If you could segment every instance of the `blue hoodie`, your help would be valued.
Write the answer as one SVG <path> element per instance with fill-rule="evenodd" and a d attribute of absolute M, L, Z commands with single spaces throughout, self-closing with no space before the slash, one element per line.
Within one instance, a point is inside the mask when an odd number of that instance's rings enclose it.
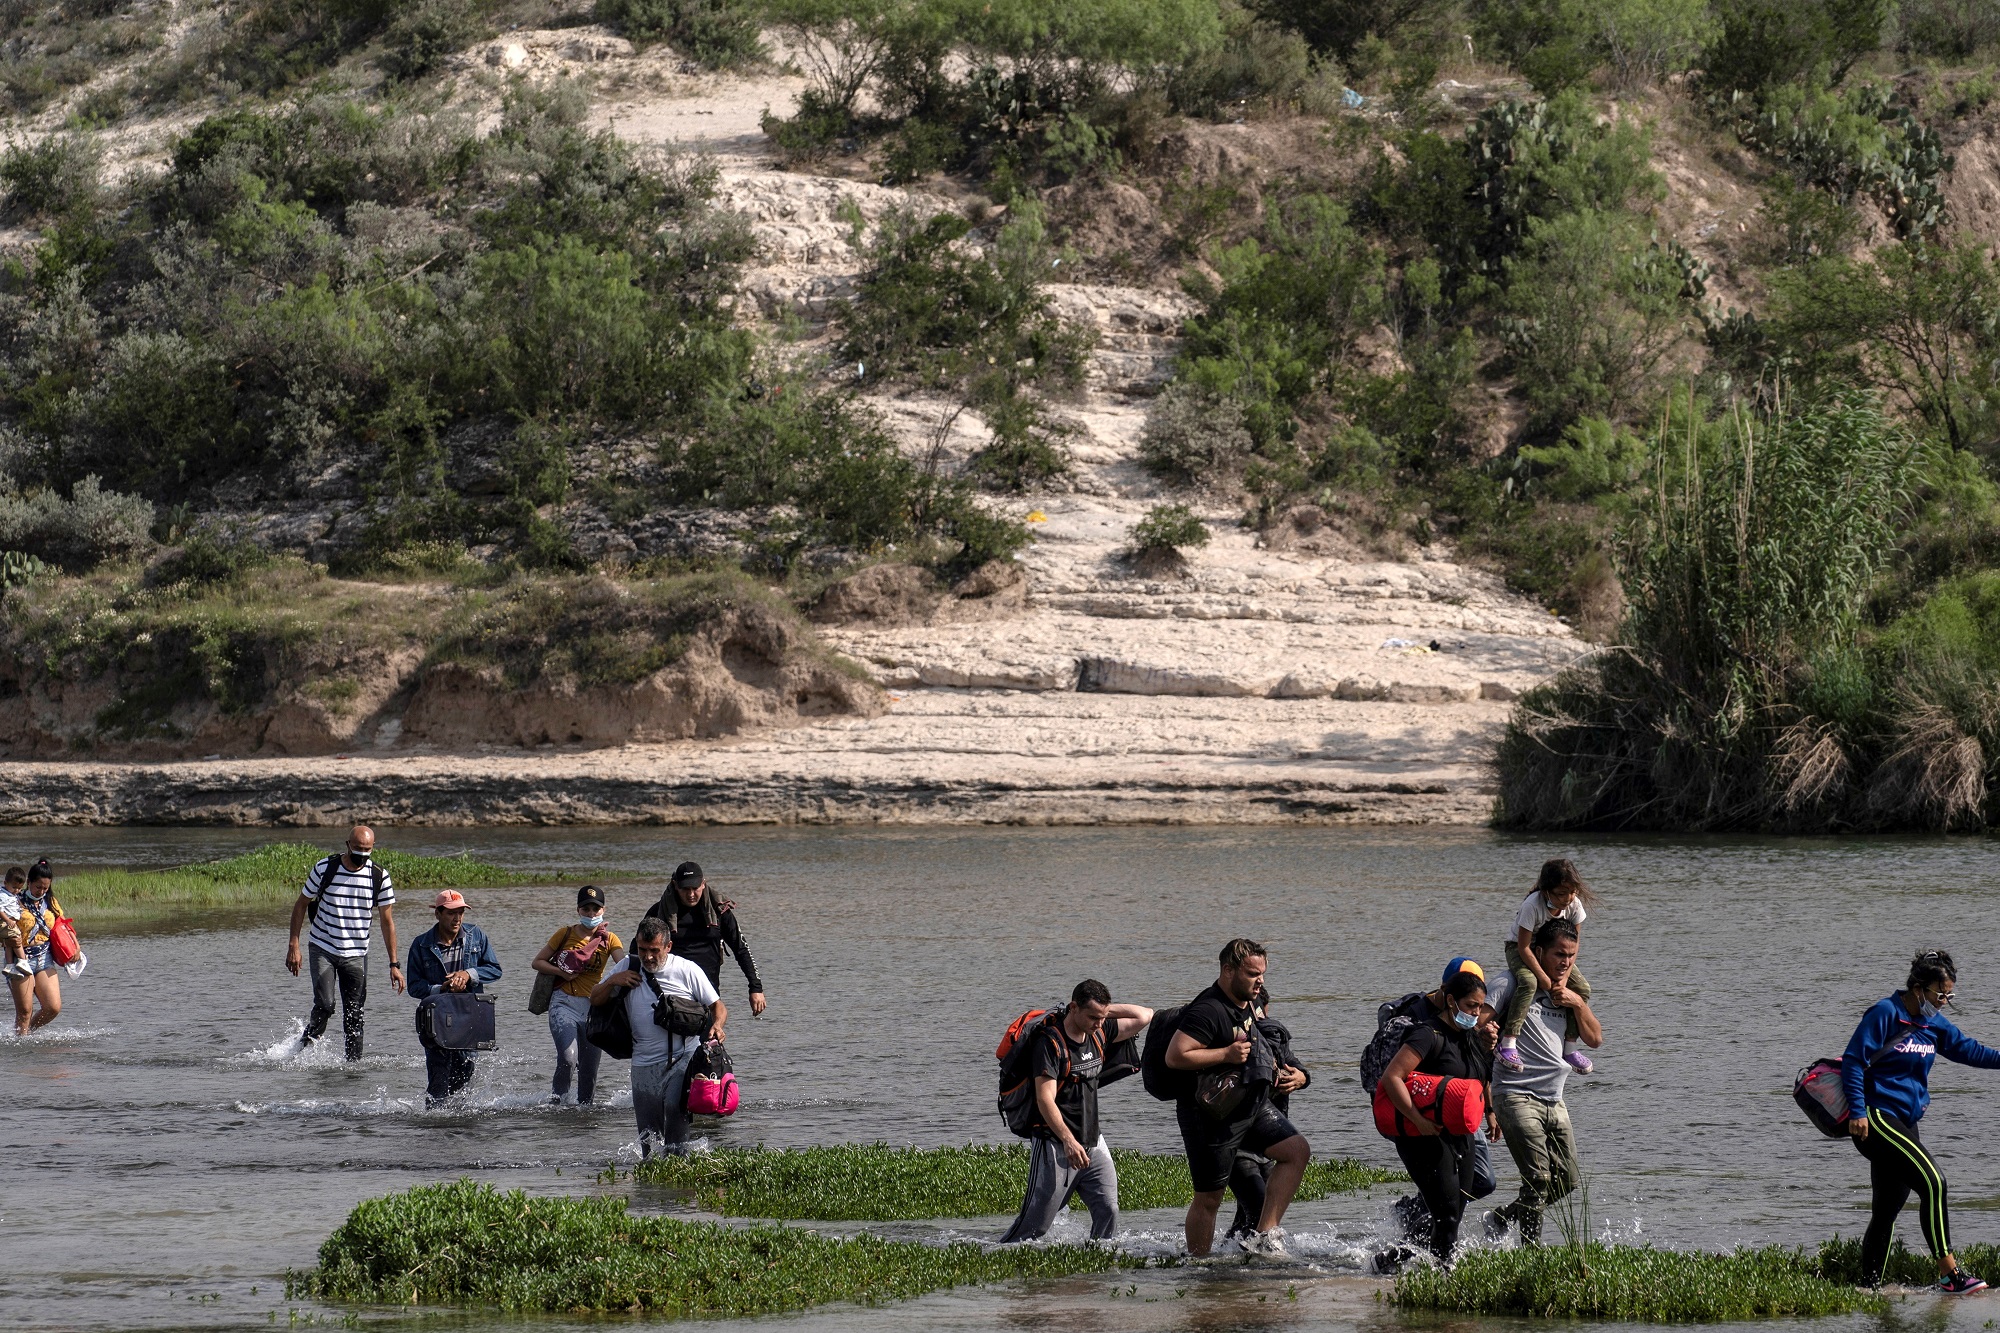
<path fill-rule="evenodd" d="M 1842 1066 L 1843 1083 L 1852 1115 L 1863 1116 L 1871 1109 L 1882 1110 L 1913 1125 L 1923 1117 L 1929 1101 L 1928 1074 L 1938 1054 L 1955 1062 L 1988 1069 L 2000 1068 L 2000 1053 L 1964 1035 L 1942 1013 L 1926 1019 L 1914 1019 L 1894 994 L 1869 1007 L 1845 1050 Z"/>

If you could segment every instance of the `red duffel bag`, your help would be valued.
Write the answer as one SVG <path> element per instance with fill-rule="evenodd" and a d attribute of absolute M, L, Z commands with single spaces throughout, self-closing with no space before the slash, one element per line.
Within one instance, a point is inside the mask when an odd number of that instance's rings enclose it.
<path fill-rule="evenodd" d="M 1412 1101 L 1419 1113 L 1447 1134 L 1468 1135 L 1479 1131 L 1485 1119 L 1484 1085 L 1477 1080 L 1412 1073 L 1405 1079 Z M 1414 1132 L 1387 1097 L 1386 1080 L 1376 1086 L 1372 1106 L 1376 1127 L 1383 1136 L 1392 1138 L 1414 1136 Z"/>

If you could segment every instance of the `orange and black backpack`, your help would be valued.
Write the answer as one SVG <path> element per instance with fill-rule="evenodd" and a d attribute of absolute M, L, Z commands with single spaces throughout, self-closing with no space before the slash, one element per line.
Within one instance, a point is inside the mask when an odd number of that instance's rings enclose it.
<path fill-rule="evenodd" d="M 1066 1011 L 1060 1006 L 1026 1011 L 1010 1024 L 996 1049 L 999 1071 L 998 1109 L 1009 1130 L 1019 1137 L 1033 1137 L 1044 1124 L 1034 1097 L 1032 1051 L 1039 1041 L 1057 1040 L 1062 1066 L 1062 1079 L 1066 1080 L 1070 1072 L 1068 1043 L 1057 1036 L 1050 1024 L 1060 1024 Z M 1103 1038 L 1100 1032 L 1092 1037 L 1103 1055 Z"/>

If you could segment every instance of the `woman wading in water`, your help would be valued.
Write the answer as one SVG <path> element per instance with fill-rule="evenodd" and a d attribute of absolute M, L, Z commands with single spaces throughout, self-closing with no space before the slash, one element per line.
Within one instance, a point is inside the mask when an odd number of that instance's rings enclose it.
<path fill-rule="evenodd" d="M 1988 1284 L 1960 1267 L 1952 1253 L 1945 1178 L 1920 1140 L 1918 1125 L 1929 1103 L 1928 1076 L 1936 1056 L 1980 1068 L 2000 1068 L 2000 1053 L 1965 1036 L 1942 1013 L 1955 992 L 1956 970 L 1950 954 L 1936 949 L 1915 956 L 1904 989 L 1869 1007 L 1842 1057 L 1842 1076 L 1851 1113 L 1847 1128 L 1860 1153 L 1870 1161 L 1874 1204 L 1862 1247 L 1863 1281 L 1872 1287 L 1880 1282 L 1897 1218 L 1913 1190 L 1918 1194 L 1922 1234 L 1938 1265 L 1938 1289 L 1955 1295 L 1982 1290 Z"/>
<path fill-rule="evenodd" d="M 37 1004 L 31 1017 L 22 988 L 15 991 L 17 1035 L 24 1036 L 54 1020 L 61 1012 L 59 968 L 52 955 L 50 940 L 54 923 L 64 915 L 54 895 L 50 864 L 46 858 L 37 861 L 29 872 L 20 897 L 19 927 L 21 950 L 19 967 L 28 974 L 26 990 Z"/>

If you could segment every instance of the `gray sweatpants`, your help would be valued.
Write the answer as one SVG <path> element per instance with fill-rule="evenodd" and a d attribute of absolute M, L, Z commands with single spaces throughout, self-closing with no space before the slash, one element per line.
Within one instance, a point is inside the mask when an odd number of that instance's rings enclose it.
<path fill-rule="evenodd" d="M 678 1155 L 686 1152 L 688 1118 L 685 1110 L 687 1075 L 698 1044 L 690 1041 L 686 1052 L 670 1062 L 633 1064 L 631 1072 L 632 1096 L 642 1155 L 650 1158 L 656 1151 Z"/>
<path fill-rule="evenodd" d="M 1115 1234 L 1119 1222 L 1117 1173 L 1110 1151 L 1101 1135 L 1090 1150 L 1088 1163 L 1081 1169 L 1069 1167 L 1061 1145 L 1052 1138 L 1038 1137 L 1032 1140 L 1028 1185 L 1019 1215 L 1001 1240 L 1001 1244 L 1039 1239 L 1047 1233 L 1073 1193 L 1082 1195 L 1092 1217 L 1091 1238 L 1105 1240 Z"/>

